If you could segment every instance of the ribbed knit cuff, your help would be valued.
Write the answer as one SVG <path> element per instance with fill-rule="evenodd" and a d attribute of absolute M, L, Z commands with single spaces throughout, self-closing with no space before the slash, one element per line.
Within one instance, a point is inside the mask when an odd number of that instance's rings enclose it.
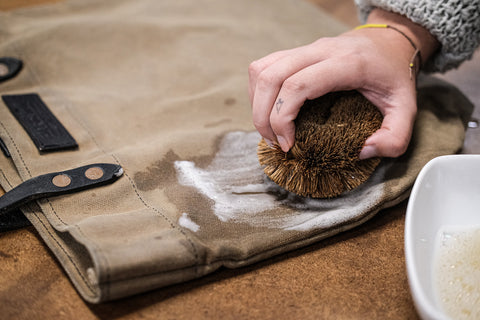
<path fill-rule="evenodd" d="M 423 70 L 427 72 L 443 72 L 459 66 L 462 62 L 471 58 L 475 50 L 480 45 L 480 0 L 447 0 L 443 1 L 433 0 L 354 0 L 357 6 L 359 11 L 360 20 L 364 23 L 372 9 L 379 8 L 405 16 L 415 23 L 420 25 L 428 30 L 440 42 L 441 48 L 423 65 Z"/>

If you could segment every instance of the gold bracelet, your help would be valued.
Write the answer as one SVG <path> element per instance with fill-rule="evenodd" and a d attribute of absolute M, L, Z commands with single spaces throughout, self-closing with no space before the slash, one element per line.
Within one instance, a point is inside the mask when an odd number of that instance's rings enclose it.
<path fill-rule="evenodd" d="M 422 64 L 422 59 L 420 51 L 415 44 L 411 38 L 402 31 L 398 29 L 395 27 L 385 24 L 364 24 L 366 25 L 361 25 L 355 28 L 355 30 L 357 30 L 367 28 L 388 28 L 396 31 L 405 37 L 410 43 L 414 49 L 415 50 L 409 65 L 410 73 L 410 77 L 412 80 L 413 76 L 413 72 L 418 73 Z M 418 56 L 419 64 L 418 69 L 415 65 L 415 61 Z"/>

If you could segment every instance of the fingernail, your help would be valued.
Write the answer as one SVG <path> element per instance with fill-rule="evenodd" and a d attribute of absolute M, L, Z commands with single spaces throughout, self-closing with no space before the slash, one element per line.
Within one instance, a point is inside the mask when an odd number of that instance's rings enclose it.
<path fill-rule="evenodd" d="M 374 157 L 377 155 L 376 149 L 374 146 L 370 145 L 367 145 L 363 147 L 359 155 L 359 159 L 362 160 Z"/>
<path fill-rule="evenodd" d="M 265 138 L 264 139 L 265 141 L 270 148 L 273 148 L 274 146 L 273 142 L 269 139 Z"/>
<path fill-rule="evenodd" d="M 284 152 L 288 152 L 289 148 L 288 143 L 285 138 L 281 136 L 277 136 L 277 140 L 281 148 Z"/>

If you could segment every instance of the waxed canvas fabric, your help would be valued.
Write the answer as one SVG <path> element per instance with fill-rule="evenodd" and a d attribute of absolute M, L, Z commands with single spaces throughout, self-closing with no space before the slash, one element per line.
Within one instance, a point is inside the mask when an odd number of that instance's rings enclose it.
<path fill-rule="evenodd" d="M 271 52 L 308 43 L 320 37 L 340 34 L 345 28 L 310 4 L 296 0 L 234 1 L 230 0 L 102 1 L 79 0 L 0 13 L 0 53 L 24 60 L 24 68 L 16 78 L 0 84 L 0 94 L 38 93 L 80 145 L 76 150 L 40 154 L 29 137 L 4 104 L 0 101 L 0 136 L 12 154 L 12 158 L 0 157 L 0 184 L 7 191 L 30 177 L 98 162 L 118 163 L 124 168 L 124 175 L 114 184 L 70 195 L 40 200 L 21 208 L 59 261 L 82 297 L 92 303 L 112 300 L 203 276 L 223 266 L 237 268 L 320 240 L 363 223 L 383 208 L 394 205 L 406 198 L 419 170 L 433 157 L 457 152 L 462 146 L 465 128 L 472 106 L 454 87 L 431 78 L 421 79 L 419 87 L 419 111 L 412 142 L 407 153 L 398 159 L 385 159 L 366 183 L 356 190 L 331 200 L 315 200 L 297 197 L 280 189 L 265 177 L 256 157 L 256 147 L 260 137 L 253 129 L 247 93 L 247 67 L 250 62 Z"/>

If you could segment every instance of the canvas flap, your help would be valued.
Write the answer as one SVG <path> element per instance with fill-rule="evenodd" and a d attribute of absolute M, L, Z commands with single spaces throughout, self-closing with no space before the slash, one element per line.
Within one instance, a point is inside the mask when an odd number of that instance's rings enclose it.
<path fill-rule="evenodd" d="M 118 163 L 124 168 L 124 176 L 114 184 L 66 196 L 51 198 L 26 206 L 23 210 L 62 265 L 80 293 L 87 301 L 97 303 L 200 277 L 223 266 L 240 267 L 330 236 L 366 221 L 381 209 L 405 199 L 421 167 L 433 157 L 456 152 L 463 145 L 464 120 L 472 109 L 471 104 L 453 87 L 427 79 L 419 90 L 419 113 L 411 146 L 405 157 L 383 161 L 369 181 L 354 191 L 332 200 L 314 200 L 297 197 L 284 191 L 266 179 L 256 157 L 256 147 L 260 138 L 253 128 L 247 92 L 247 68 L 250 62 L 271 52 L 309 43 L 320 37 L 337 35 L 346 28 L 311 5 L 297 0 L 234 1 L 214 0 L 155 1 L 151 0 L 119 1 L 76 0 L 51 5 L 0 13 L 0 53 L 23 59 L 25 67 L 15 79 L 0 84 L 1 94 L 38 93 L 79 144 L 79 149 L 40 154 L 29 137 L 4 104 L 0 101 L 0 136 L 12 154 L 12 158 L 0 157 L 0 182 L 7 191 L 22 181 L 41 174 L 69 169 L 96 162 Z"/>

